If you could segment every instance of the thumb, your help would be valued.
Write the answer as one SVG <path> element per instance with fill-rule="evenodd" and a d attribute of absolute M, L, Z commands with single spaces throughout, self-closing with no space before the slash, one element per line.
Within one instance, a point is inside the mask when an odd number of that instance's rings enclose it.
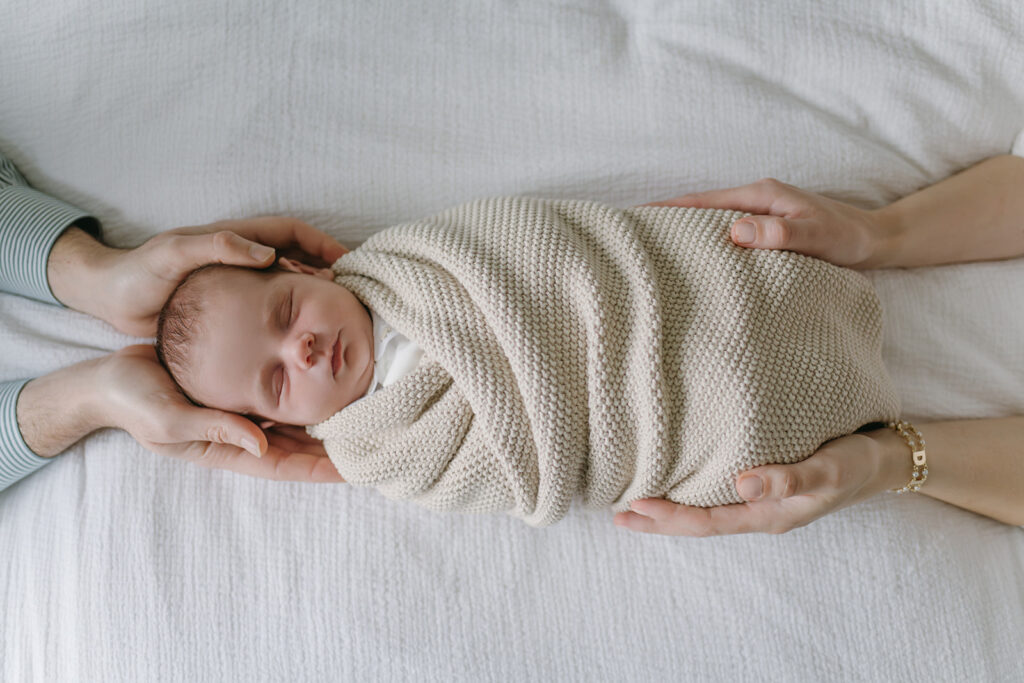
<path fill-rule="evenodd" d="M 213 233 L 194 235 L 179 235 L 173 243 L 173 260 L 180 272 L 186 273 L 209 263 L 218 263 L 250 267 L 263 267 L 272 264 L 275 252 L 273 248 L 249 240 L 229 230 L 223 230 Z"/>
<path fill-rule="evenodd" d="M 771 465 L 756 468 L 743 473 L 736 479 L 736 488 L 739 495 L 749 502 L 767 499 L 782 499 L 813 492 L 823 485 L 825 474 L 822 468 L 817 466 L 812 460 L 806 460 L 795 464 Z"/>
<path fill-rule="evenodd" d="M 731 237 L 737 245 L 766 249 L 783 249 L 813 255 L 815 250 L 809 231 L 803 228 L 800 220 L 775 216 L 756 215 L 743 217 L 731 226 Z"/>
<path fill-rule="evenodd" d="M 175 421 L 176 429 L 176 441 L 182 442 L 191 441 L 203 441 L 233 445 L 248 451 L 259 458 L 267 448 L 267 439 L 262 430 L 251 421 L 235 413 L 206 408 L 188 407 L 183 418 Z"/>

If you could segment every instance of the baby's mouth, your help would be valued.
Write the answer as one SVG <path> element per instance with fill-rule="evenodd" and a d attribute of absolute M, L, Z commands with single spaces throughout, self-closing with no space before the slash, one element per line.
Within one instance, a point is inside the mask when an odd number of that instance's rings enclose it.
<path fill-rule="evenodd" d="M 341 347 L 340 342 L 340 331 L 338 337 L 332 351 L 332 373 L 335 377 L 337 373 L 342 361 Z"/>

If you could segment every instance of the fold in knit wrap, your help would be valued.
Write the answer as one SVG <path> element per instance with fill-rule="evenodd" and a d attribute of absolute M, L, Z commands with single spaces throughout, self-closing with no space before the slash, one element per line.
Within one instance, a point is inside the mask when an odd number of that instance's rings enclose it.
<path fill-rule="evenodd" d="M 729 240 L 730 225 L 744 213 L 660 206 L 619 209 L 595 202 L 510 197 L 476 201 L 378 233 L 331 265 L 337 281 L 425 351 L 419 366 L 397 382 L 344 408 L 307 432 L 323 441 L 331 460 L 348 483 L 377 487 L 386 497 L 411 500 L 434 510 L 473 512 L 504 511 L 538 527 L 560 520 L 578 494 L 585 505 L 623 510 L 637 498 L 660 497 L 699 507 L 742 502 L 733 485 L 737 473 L 766 463 L 798 463 L 828 440 L 854 432 L 866 423 L 898 419 L 900 402 L 881 360 L 881 306 L 869 281 L 857 272 L 795 253 L 739 248 Z"/>

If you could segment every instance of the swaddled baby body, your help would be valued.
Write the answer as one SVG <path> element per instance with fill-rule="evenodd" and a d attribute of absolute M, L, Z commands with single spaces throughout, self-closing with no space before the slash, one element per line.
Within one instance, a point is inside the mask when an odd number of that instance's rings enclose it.
<path fill-rule="evenodd" d="M 620 209 L 594 202 L 513 197 L 481 200 L 381 232 L 325 270 L 282 262 L 285 272 L 258 272 L 217 266 L 198 270 L 170 297 L 159 325 L 160 356 L 181 387 L 195 402 L 267 420 L 308 426 L 348 483 L 377 487 L 387 497 L 414 501 L 432 509 L 471 512 L 504 511 L 538 527 L 560 520 L 576 497 L 589 506 L 625 509 L 630 501 L 652 496 L 702 506 L 741 502 L 732 485 L 736 474 L 761 464 L 802 461 L 823 443 L 871 423 L 897 418 L 900 404 L 881 360 L 881 307 L 867 279 L 853 271 L 790 252 L 741 249 L 727 235 L 739 212 L 668 207 Z"/>

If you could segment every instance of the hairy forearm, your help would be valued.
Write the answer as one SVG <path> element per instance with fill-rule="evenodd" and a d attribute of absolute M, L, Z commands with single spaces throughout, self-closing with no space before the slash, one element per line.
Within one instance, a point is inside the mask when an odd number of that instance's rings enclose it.
<path fill-rule="evenodd" d="M 93 379 L 103 359 L 92 359 L 70 366 L 33 380 L 26 384 L 19 395 L 16 409 L 18 425 L 26 444 L 35 453 L 44 457 L 51 457 L 60 453 L 82 438 L 103 426 L 94 408 L 95 383 Z"/>
<path fill-rule="evenodd" d="M 977 261 L 1000 260 L 1024 256 L 1024 158 L 1010 155 L 1003 155 L 987 159 L 949 178 L 901 199 L 886 207 L 872 212 L 881 229 L 882 243 L 871 263 L 863 267 L 881 268 L 925 266 Z"/>
<path fill-rule="evenodd" d="M 122 250 L 107 247 L 79 228 L 72 226 L 59 237 L 51 250 L 47 263 L 47 278 L 54 295 L 65 306 L 106 320 L 103 297 L 98 295 L 104 288 L 102 282 L 111 256 Z"/>
<path fill-rule="evenodd" d="M 926 442 L 928 476 L 919 493 L 1012 525 L 1024 525 L 1024 417 L 948 421 L 914 424 Z M 867 433 L 879 444 L 882 461 L 880 472 L 885 488 L 901 488 L 911 480 L 912 468 L 910 450 L 905 440 L 889 427 Z"/>

